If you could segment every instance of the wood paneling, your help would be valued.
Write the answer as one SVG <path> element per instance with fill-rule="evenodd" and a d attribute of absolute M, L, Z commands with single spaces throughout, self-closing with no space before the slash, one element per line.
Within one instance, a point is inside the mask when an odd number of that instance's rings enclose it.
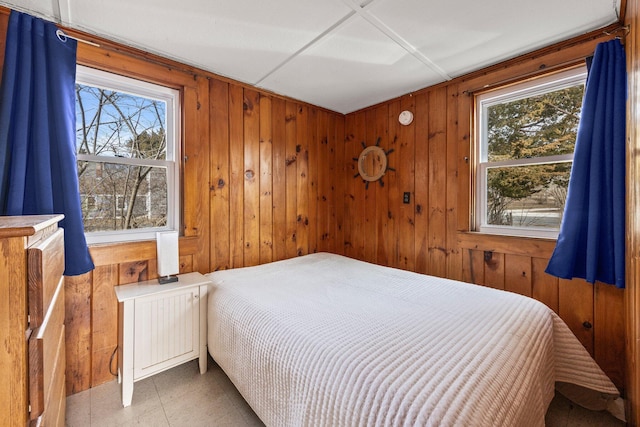
<path fill-rule="evenodd" d="M 624 345 L 626 359 L 625 374 L 628 404 L 627 418 L 630 425 L 638 425 L 640 417 L 640 372 L 639 368 L 640 346 L 640 124 L 640 0 L 627 0 L 626 5 L 625 24 L 629 25 L 630 31 L 624 40 L 627 54 L 627 67 L 629 79 L 628 85 L 627 136 L 627 204 L 626 289 L 624 293 L 626 337 Z"/>
<path fill-rule="evenodd" d="M 211 269 L 215 271 L 230 268 L 230 207 L 229 136 L 229 117 L 228 113 L 229 97 L 229 87 L 228 83 L 215 80 L 210 81 L 210 120 L 211 152 L 210 166 L 212 181 L 210 188 L 210 200 L 211 210 L 210 219 L 211 239 L 210 243 L 211 253 Z"/>

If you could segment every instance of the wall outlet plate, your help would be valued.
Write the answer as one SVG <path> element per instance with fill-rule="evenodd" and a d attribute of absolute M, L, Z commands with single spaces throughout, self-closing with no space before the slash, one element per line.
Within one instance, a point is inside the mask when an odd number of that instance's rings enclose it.
<path fill-rule="evenodd" d="M 409 204 L 410 202 L 410 192 L 404 192 L 403 195 L 403 203 L 405 204 Z"/>

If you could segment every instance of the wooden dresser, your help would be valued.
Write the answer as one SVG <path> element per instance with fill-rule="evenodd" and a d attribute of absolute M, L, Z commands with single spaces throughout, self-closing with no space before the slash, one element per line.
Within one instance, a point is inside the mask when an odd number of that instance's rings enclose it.
<path fill-rule="evenodd" d="M 0 319 L 0 391 L 0 410 L 2 425 L 17 426 L 63 426 L 65 422 L 65 339 L 64 320 L 65 316 L 63 271 L 64 267 L 64 245 L 63 230 L 57 226 L 63 215 L 40 215 L 34 216 L 0 217 Z"/>

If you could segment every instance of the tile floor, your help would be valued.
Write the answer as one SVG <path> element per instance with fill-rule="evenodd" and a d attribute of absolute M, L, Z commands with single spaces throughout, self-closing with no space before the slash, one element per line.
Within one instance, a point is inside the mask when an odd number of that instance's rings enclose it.
<path fill-rule="evenodd" d="M 68 397 L 66 425 L 70 427 L 105 426 L 188 426 L 192 427 L 205 426 L 251 427 L 263 425 L 219 367 L 209 358 L 208 373 L 200 376 L 197 360 L 182 365 L 135 383 L 132 405 L 126 408 L 122 408 L 119 385 L 114 381 Z M 557 393 L 547 413 L 546 425 L 552 427 L 604 427 L 625 425 L 607 413 L 591 412 L 573 404 Z"/>

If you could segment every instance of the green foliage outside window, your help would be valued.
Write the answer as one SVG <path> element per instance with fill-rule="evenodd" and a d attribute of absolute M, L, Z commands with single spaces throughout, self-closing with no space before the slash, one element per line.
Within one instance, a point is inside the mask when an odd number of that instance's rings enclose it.
<path fill-rule="evenodd" d="M 573 154 L 580 115 L 584 86 L 578 85 L 521 99 L 495 104 L 487 107 L 487 190 L 486 223 L 493 225 L 559 228 L 566 198 L 571 162 L 544 163 L 549 156 Z M 536 159 L 530 164 L 522 164 L 491 166 L 492 162 L 512 162 L 522 159 Z"/>

